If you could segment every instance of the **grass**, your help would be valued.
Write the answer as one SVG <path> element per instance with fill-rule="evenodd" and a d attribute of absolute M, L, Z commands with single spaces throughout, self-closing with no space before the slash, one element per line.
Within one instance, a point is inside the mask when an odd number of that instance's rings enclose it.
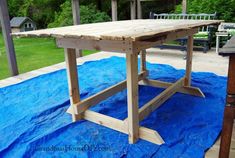
<path fill-rule="evenodd" d="M 19 73 L 23 73 L 37 69 L 59 63 L 64 61 L 64 50 L 56 47 L 55 40 L 51 38 L 14 38 L 14 42 Z M 0 79 L 4 79 L 5 78 L 10 77 L 10 71 L 9 73 L 8 63 L 3 40 L 2 34 L 0 34 Z M 95 51 L 90 51 L 84 50 L 82 54 L 87 55 L 97 52 Z"/>

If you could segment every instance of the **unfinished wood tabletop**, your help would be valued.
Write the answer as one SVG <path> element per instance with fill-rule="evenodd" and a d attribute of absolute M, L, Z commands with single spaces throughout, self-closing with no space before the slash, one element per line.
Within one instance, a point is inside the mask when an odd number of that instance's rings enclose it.
<path fill-rule="evenodd" d="M 148 19 L 146 20 L 132 20 L 120 21 L 108 22 L 88 24 L 79 25 L 75 26 L 71 26 L 55 28 L 33 31 L 18 33 L 14 33 L 13 36 L 26 37 L 44 37 L 67 38 L 77 38 L 97 40 L 123 40 L 136 41 L 140 41 L 147 38 L 152 39 L 150 38 L 160 36 L 163 34 L 167 34 L 173 32 L 184 30 L 188 30 L 208 25 L 218 25 L 223 21 L 217 20 L 166 20 L 162 19 L 160 20 Z"/>

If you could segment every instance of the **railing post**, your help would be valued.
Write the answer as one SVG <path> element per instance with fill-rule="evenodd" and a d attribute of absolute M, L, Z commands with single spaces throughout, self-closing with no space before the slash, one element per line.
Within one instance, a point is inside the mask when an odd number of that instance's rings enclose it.
<path fill-rule="evenodd" d="M 2 28 L 4 40 L 5 44 L 6 52 L 8 60 L 8 62 L 12 77 L 13 76 L 18 75 L 18 69 L 17 65 L 15 52 L 13 40 L 11 36 L 11 31 L 10 20 L 8 11 L 7 2 L 6 0 L 0 0 L 0 17 Z"/>
<path fill-rule="evenodd" d="M 130 0 L 130 5 L 131 13 L 131 17 L 132 21 L 134 19 L 136 19 L 136 0 Z"/>
<path fill-rule="evenodd" d="M 185 14 L 187 13 L 187 0 L 183 0 L 182 3 L 182 13 Z"/>
<path fill-rule="evenodd" d="M 141 0 L 137 0 L 137 17 L 138 19 L 142 19 L 142 9 Z"/>
<path fill-rule="evenodd" d="M 73 21 L 74 25 L 79 25 L 80 23 L 80 11 L 79 0 L 72 0 L 72 7 L 73 17 Z"/>
<path fill-rule="evenodd" d="M 72 6 L 73 20 L 74 25 L 79 25 L 80 23 L 80 9 L 79 0 L 72 0 Z M 83 55 L 82 54 L 82 50 L 80 50 L 76 49 L 76 57 L 82 57 Z"/>
<path fill-rule="evenodd" d="M 117 0 L 112 0 L 111 4 L 112 8 L 112 21 L 117 21 L 118 20 L 117 15 Z"/>

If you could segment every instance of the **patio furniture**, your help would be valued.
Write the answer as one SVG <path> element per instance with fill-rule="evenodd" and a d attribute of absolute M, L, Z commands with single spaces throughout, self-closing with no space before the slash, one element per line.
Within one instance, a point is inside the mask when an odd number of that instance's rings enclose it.
<path fill-rule="evenodd" d="M 129 143 L 134 143 L 140 138 L 156 144 L 163 144 L 164 140 L 160 136 L 157 131 L 144 127 L 140 126 L 139 123 L 168 99 L 177 92 L 201 97 L 205 97 L 199 88 L 191 86 L 191 76 L 193 48 L 193 34 L 197 33 L 199 27 L 220 23 L 220 21 L 174 20 L 128 20 L 126 21 L 120 21 L 82 25 L 56 28 L 20 33 L 15 33 L 16 36 L 24 36 L 28 37 L 32 36 L 55 37 L 57 42 L 57 46 L 65 49 L 65 57 L 67 68 L 67 72 L 69 87 L 71 105 L 68 111 L 72 115 L 73 121 L 84 119 L 112 129 L 129 135 Z M 96 94 L 83 100 L 80 100 L 76 59 L 76 54 L 75 49 L 112 51 L 126 54 L 126 69 L 127 79 Z M 185 76 L 174 83 L 170 83 L 148 79 L 148 71 L 146 67 L 146 52 L 145 50 L 159 44 L 185 36 L 188 36 L 188 46 L 186 68 Z M 110 97 L 127 88 L 128 116 L 126 119 L 122 120 L 89 110 L 89 108 Z M 139 109 L 138 102 L 138 84 L 166 88 L 163 92 L 151 100 Z M 141 57 L 141 67 L 138 75 L 138 56 L 139 52 Z"/>
<path fill-rule="evenodd" d="M 166 14 L 168 13 L 157 14 L 150 12 L 150 19 L 167 19 L 176 20 L 180 19 L 191 20 L 212 20 L 216 19 L 216 13 L 212 14 Z M 194 44 L 202 45 L 203 49 L 204 54 L 205 53 L 209 50 L 211 49 L 212 35 L 212 29 L 211 25 L 207 25 L 209 26 L 204 26 L 200 28 L 199 27 L 198 33 L 194 35 Z M 187 37 L 182 37 L 175 40 L 181 45 L 180 49 L 184 50 L 186 49 L 185 46 L 187 42 Z M 172 47 L 177 48 L 176 46 L 168 45 L 163 45 L 159 47 L 162 48 L 170 48 Z"/>
<path fill-rule="evenodd" d="M 224 115 L 223 126 L 221 136 L 221 140 L 219 157 L 222 158 L 228 158 L 230 149 L 232 133 L 234 120 L 235 118 L 235 36 L 233 36 L 227 43 L 219 52 L 219 55 L 226 56 L 230 57 L 229 58 L 229 61 L 227 90 L 226 107 L 225 105 Z"/>
<path fill-rule="evenodd" d="M 220 37 L 225 37 L 229 38 L 230 36 L 235 35 L 235 23 L 221 23 L 218 28 L 218 32 L 216 32 L 216 53 L 219 53 L 220 39 Z"/>

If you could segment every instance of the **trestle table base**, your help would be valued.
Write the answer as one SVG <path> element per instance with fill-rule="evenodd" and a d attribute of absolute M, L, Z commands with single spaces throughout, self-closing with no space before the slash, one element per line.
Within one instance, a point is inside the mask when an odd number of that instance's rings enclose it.
<path fill-rule="evenodd" d="M 65 55 L 70 93 L 70 97 L 71 105 L 67 112 L 71 114 L 74 122 L 83 119 L 87 120 L 123 133 L 127 134 L 129 139 L 129 143 L 135 143 L 140 138 L 159 145 L 163 144 L 164 141 L 158 132 L 154 130 L 140 126 L 139 122 L 147 117 L 148 115 L 159 107 L 173 95 L 177 92 L 201 97 L 205 97 L 199 88 L 193 87 L 191 85 L 191 78 L 193 43 L 193 35 L 188 36 L 188 45 L 186 67 L 186 75 L 174 83 L 168 83 L 166 82 L 148 79 L 148 71 L 146 67 L 146 52 L 145 48 L 157 44 L 158 39 L 147 40 L 137 43 L 117 43 L 117 45 L 124 46 L 123 52 L 126 52 L 126 61 L 127 79 L 96 94 L 83 100 L 80 100 L 76 63 L 76 53 L 75 48 L 83 49 L 86 47 L 92 48 L 92 45 L 82 45 L 73 41 L 70 39 L 67 40 L 57 39 L 57 45 L 65 48 Z M 125 120 L 121 120 L 89 110 L 89 108 L 112 96 L 127 88 L 128 116 Z M 163 88 L 167 88 L 164 91 L 140 108 L 138 105 L 138 89 L 139 85 L 145 85 Z M 105 43 L 96 43 L 101 48 L 119 48 L 108 45 L 107 41 L 102 41 Z M 141 59 L 140 72 L 138 75 L 138 54 L 140 54 Z M 162 42 L 171 38 L 175 38 L 178 36 L 172 35 L 163 38 Z M 188 32 L 180 32 L 180 35 L 189 34 Z M 197 30 L 192 30 L 190 34 L 194 34 Z M 78 45 L 71 45 L 75 43 Z M 68 46 L 73 48 L 67 48 Z"/>

